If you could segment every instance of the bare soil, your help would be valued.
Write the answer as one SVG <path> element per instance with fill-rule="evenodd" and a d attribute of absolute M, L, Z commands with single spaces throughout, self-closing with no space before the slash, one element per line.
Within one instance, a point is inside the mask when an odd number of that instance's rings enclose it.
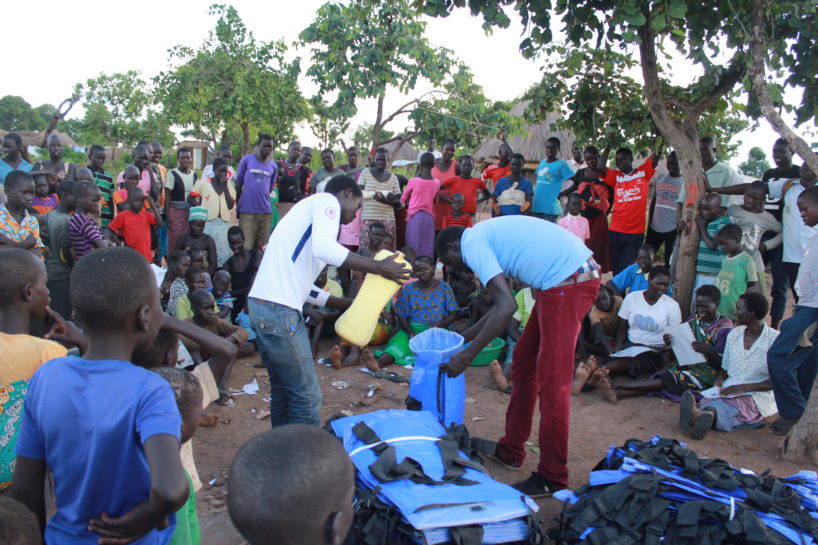
<path fill-rule="evenodd" d="M 818 469 L 810 464 L 797 465 L 781 459 L 777 451 L 782 438 L 773 434 L 770 427 L 741 430 L 733 433 L 711 432 L 701 441 L 687 440 L 677 427 L 679 405 L 659 398 L 634 398 L 622 400 L 616 405 L 608 404 L 597 392 L 573 397 L 569 451 L 570 484 L 573 489 L 588 481 L 588 471 L 604 456 L 611 445 L 620 445 L 630 438 L 647 439 L 654 435 L 677 438 L 688 443 L 700 456 L 724 458 L 734 466 L 761 472 L 771 467 L 774 475 L 786 476 L 802 469 Z M 257 419 L 259 412 L 266 409 L 269 383 L 265 369 L 252 367 L 259 357 L 237 361 L 230 382 L 231 389 L 236 390 L 256 378 L 260 386 L 258 395 L 236 395 L 233 406 L 211 406 L 206 412 L 219 414 L 221 422 L 215 428 L 200 428 L 193 440 L 196 463 L 204 486 L 197 496 L 197 507 L 204 545 L 238 545 L 244 542 L 230 522 L 226 507 L 226 485 L 230 463 L 240 446 L 250 438 L 271 428 L 269 418 Z M 324 398 L 324 406 L 321 413 L 324 420 L 345 410 L 356 414 L 382 409 L 403 408 L 409 386 L 375 378 L 353 367 L 336 370 L 316 363 Z M 496 440 L 503 435 L 505 411 L 509 396 L 496 390 L 489 378 L 487 368 L 469 368 L 466 374 L 467 387 L 466 422 L 471 435 Z M 490 462 L 488 468 L 499 481 L 511 483 L 524 479 L 536 468 L 537 456 L 531 451 L 521 471 L 507 471 Z M 539 501 L 541 517 L 546 528 L 551 527 L 561 508 L 560 502 L 550 499 Z M 531 448 L 536 448 L 538 416 L 535 416 Z M 337 380 L 348 382 L 347 388 L 338 389 L 330 383 Z M 392 371 L 409 376 L 410 370 L 392 367 Z M 322 343 L 321 356 L 325 356 L 331 345 Z M 371 385 L 378 385 L 372 396 L 367 396 Z"/>

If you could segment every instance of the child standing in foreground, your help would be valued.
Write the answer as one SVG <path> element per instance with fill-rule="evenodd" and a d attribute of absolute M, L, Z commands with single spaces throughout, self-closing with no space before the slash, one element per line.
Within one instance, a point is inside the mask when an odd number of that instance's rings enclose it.
<path fill-rule="evenodd" d="M 149 263 L 153 263 L 153 253 L 151 249 L 151 226 L 162 227 L 164 223 L 155 202 L 138 187 L 128 189 L 128 209 L 121 212 L 109 223 L 109 228 L 124 237 L 125 243 L 128 247 L 132 248 L 145 257 Z M 150 212 L 146 211 L 144 207 L 146 202 L 150 207 Z"/>
<path fill-rule="evenodd" d="M 214 376 L 220 376 L 235 359 L 236 349 L 233 344 L 189 323 L 164 315 L 162 325 L 153 344 L 148 349 L 135 351 L 133 358 L 134 363 L 142 367 L 151 368 L 170 382 L 173 388 L 182 421 L 181 440 L 181 460 L 190 489 L 187 502 L 176 514 L 176 527 L 170 545 L 197 545 L 200 541 L 200 529 L 195 507 L 195 494 L 202 486 L 193 458 L 192 438 L 201 421 L 202 410 L 220 397 Z M 180 335 L 193 339 L 210 354 L 210 360 L 197 366 L 191 371 L 176 369 L 178 357 Z"/>
<path fill-rule="evenodd" d="M 716 284 L 722 295 L 718 310 L 723 315 L 735 320 L 736 304 L 739 296 L 755 286 L 758 281 L 758 275 L 753 258 L 743 250 L 741 245 L 742 233 L 741 228 L 734 224 L 728 224 L 721 229 L 717 236 L 717 241 L 721 250 L 725 255 L 716 279 Z"/>
<path fill-rule="evenodd" d="M 189 491 L 179 457 L 181 421 L 171 387 L 159 376 L 130 362 L 135 349 L 152 345 L 163 318 L 153 272 L 140 254 L 127 248 L 106 248 L 79 260 L 72 274 L 71 294 L 77 316 L 88 337 L 88 348 L 82 357 L 59 358 L 46 363 L 35 373 L 29 388 L 17 448 L 17 462 L 11 494 L 34 512 L 44 527 L 47 543 L 97 544 L 102 537 L 134 540 L 142 538 L 142 543 L 165 545 L 172 536 L 174 523 L 164 530 L 157 529 L 186 502 Z M 57 510 L 45 526 L 44 486 L 47 470 L 53 472 Z"/>
<path fill-rule="evenodd" d="M 50 192 L 50 186 L 47 173 L 43 172 L 31 172 L 35 182 L 35 194 L 32 201 L 32 206 L 39 214 L 44 215 L 58 206 L 60 201 L 57 194 Z"/>
<path fill-rule="evenodd" d="M 580 215 L 582 208 L 582 196 L 578 193 L 574 192 L 568 196 L 567 207 L 567 214 L 558 220 L 558 224 L 581 239 L 587 246 L 587 242 L 590 238 L 590 225 L 587 219 Z"/>
<path fill-rule="evenodd" d="M 452 212 L 443 218 L 442 223 L 442 227 L 445 228 L 451 226 L 460 226 L 466 228 L 473 226 L 473 220 L 471 215 L 464 212 L 465 198 L 463 194 L 459 193 L 452 194 L 451 202 Z M 427 255 L 420 251 L 418 255 Z"/>

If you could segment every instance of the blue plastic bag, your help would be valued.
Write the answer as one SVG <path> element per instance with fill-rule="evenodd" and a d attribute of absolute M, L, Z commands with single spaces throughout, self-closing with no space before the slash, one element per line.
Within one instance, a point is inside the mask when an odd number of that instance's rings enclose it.
<path fill-rule="evenodd" d="M 409 344 L 416 357 L 410 384 L 410 389 L 407 407 L 411 409 L 429 411 L 437 416 L 442 425 L 447 427 L 453 424 L 462 424 L 464 419 L 465 391 L 465 378 L 463 374 L 452 379 L 439 371 L 439 366 L 449 361 L 453 355 L 462 349 L 464 340 L 460 334 L 439 328 L 431 328 L 411 338 Z"/>

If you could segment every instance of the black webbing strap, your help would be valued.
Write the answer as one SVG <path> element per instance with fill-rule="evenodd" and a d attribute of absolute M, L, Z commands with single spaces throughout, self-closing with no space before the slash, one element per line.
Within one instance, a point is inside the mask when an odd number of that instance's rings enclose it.
<path fill-rule="evenodd" d="M 351 429 L 357 438 L 367 445 L 377 444 L 373 449 L 377 454 L 381 454 L 388 446 L 365 422 L 360 421 Z"/>
<path fill-rule="evenodd" d="M 450 530 L 452 541 L 455 545 L 481 545 L 483 541 L 483 527 L 480 525 L 470 525 L 466 526 L 459 526 L 450 528 Z"/>

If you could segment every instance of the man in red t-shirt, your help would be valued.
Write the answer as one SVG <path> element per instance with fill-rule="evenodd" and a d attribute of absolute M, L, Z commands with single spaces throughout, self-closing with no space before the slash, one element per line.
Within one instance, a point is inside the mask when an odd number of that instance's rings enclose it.
<path fill-rule="evenodd" d="M 464 198 L 463 213 L 468 214 L 473 218 L 477 210 L 477 204 L 490 198 L 485 182 L 482 179 L 471 177 L 472 170 L 474 165 L 472 156 L 467 154 L 460 157 L 459 165 L 460 171 L 460 175 L 449 178 L 443 184 L 444 189 L 450 190 L 451 194 L 461 193 Z M 450 199 L 444 197 L 441 192 L 441 199 L 451 202 Z M 478 192 L 483 191 L 483 196 L 478 200 Z"/>
<path fill-rule="evenodd" d="M 164 223 L 154 200 L 141 189 L 137 187 L 133 187 L 128 190 L 127 204 L 129 209 L 120 212 L 107 227 L 124 237 L 126 245 L 132 248 L 144 256 L 149 263 L 153 263 L 151 247 L 151 226 L 163 227 Z M 150 213 L 144 209 L 145 204 L 150 207 Z"/>
<path fill-rule="evenodd" d="M 628 266 L 634 263 L 640 247 L 643 243 L 646 226 L 646 219 L 650 184 L 660 157 L 654 152 L 642 165 L 635 169 L 632 167 L 633 155 L 629 148 L 620 148 L 616 153 L 616 164 L 619 170 L 609 169 L 603 166 L 599 169 L 604 173 L 604 183 L 613 189 L 614 197 L 614 205 L 609 228 L 609 243 L 613 274 L 616 275 Z"/>

